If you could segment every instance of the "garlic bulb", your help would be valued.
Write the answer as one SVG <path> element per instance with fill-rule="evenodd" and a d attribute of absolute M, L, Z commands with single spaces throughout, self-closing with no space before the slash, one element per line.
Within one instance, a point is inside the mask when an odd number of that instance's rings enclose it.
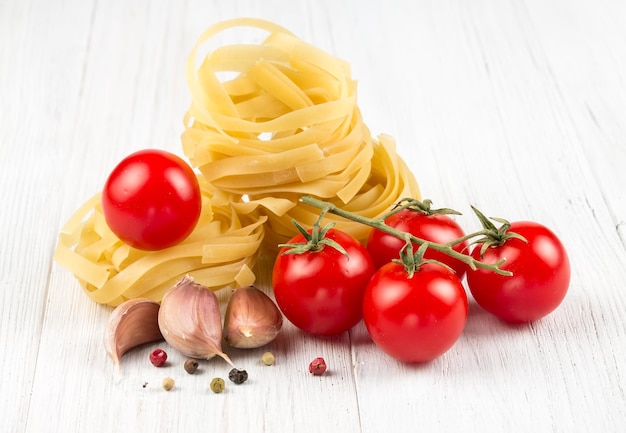
<path fill-rule="evenodd" d="M 221 317 L 218 300 L 215 294 L 207 287 L 194 281 L 191 277 L 185 276 L 163 296 L 158 316 L 158 324 L 163 336 L 168 343 L 187 357 L 202 359 L 209 359 L 217 355 L 221 357 L 234 367 L 234 365 L 228 356 L 221 349 L 222 330 Z"/>
<path fill-rule="evenodd" d="M 242 287 L 234 291 L 231 296 L 226 310 L 224 324 L 224 339 L 231 346 L 237 348 L 256 348 L 264 345 L 274 340 L 282 326 L 282 316 L 277 306 L 264 292 L 254 287 Z"/>
<path fill-rule="evenodd" d="M 106 350 L 113 359 L 119 371 L 121 357 L 129 350 L 142 344 L 163 339 L 158 323 L 159 304 L 149 299 L 140 298 L 125 301 L 114 309 L 110 317 L 106 328 L 104 342 Z"/>

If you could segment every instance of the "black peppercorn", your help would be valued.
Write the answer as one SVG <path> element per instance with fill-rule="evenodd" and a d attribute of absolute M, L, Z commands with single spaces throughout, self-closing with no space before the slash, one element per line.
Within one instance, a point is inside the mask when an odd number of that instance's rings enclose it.
<path fill-rule="evenodd" d="M 237 384 L 241 384 L 245 382 L 248 378 L 248 374 L 246 370 L 240 370 L 236 368 L 233 368 L 229 373 L 229 378 L 233 383 Z"/>

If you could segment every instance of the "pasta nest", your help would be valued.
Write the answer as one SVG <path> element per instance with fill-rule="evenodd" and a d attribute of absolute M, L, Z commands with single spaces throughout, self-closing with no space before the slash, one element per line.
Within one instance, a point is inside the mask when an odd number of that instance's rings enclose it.
<path fill-rule="evenodd" d="M 241 198 L 240 209 L 267 215 L 265 244 L 274 248 L 297 233 L 292 220 L 309 227 L 318 219 L 319 211 L 299 202 L 301 195 L 306 194 L 332 202 L 345 209 L 369 217 L 381 216 L 398 200 L 405 197 L 419 198 L 419 188 L 413 175 L 396 152 L 394 139 L 384 134 L 374 139 L 363 121 L 357 102 L 357 82 L 352 79 L 349 64 L 300 39 L 284 28 L 264 20 L 245 18 L 222 22 L 208 28 L 200 37 L 188 57 L 186 75 L 192 100 L 185 117 L 185 131 L 182 136 L 183 150 L 193 166 L 218 190 Z M 202 48 L 232 28 L 254 28 L 268 33 L 261 43 L 220 45 L 201 56 Z M 326 221 L 364 241 L 369 233 L 369 227 L 327 214 Z"/>
<path fill-rule="evenodd" d="M 213 197 L 213 190 L 202 177 L 198 175 L 202 196 L 202 209 L 200 218 L 193 232 L 182 242 L 174 246 L 157 251 L 144 251 L 133 248 L 123 242 L 110 230 L 103 215 L 99 192 L 81 206 L 66 223 L 60 234 L 54 258 L 58 263 L 72 271 L 89 297 L 99 303 L 115 306 L 130 298 L 147 298 L 160 303 L 164 293 L 186 274 L 215 291 L 225 287 L 242 287 L 254 284 L 255 276 L 252 271 L 264 234 L 263 225 L 268 218 L 254 214 L 240 213 L 230 201 Z"/>

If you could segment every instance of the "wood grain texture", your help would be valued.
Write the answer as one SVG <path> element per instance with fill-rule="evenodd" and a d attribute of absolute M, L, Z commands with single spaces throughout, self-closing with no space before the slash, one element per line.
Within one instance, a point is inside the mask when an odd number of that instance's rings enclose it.
<path fill-rule="evenodd" d="M 346 1 L 166 1 L 0 0 L 0 185 L 3 201 L 0 217 L 0 356 L 2 430 L 13 433 L 51 431 L 134 432 L 189 431 L 274 432 L 307 431 L 373 432 L 454 431 L 620 432 L 626 430 L 626 247 L 626 141 L 626 3 L 612 0 L 398 1 Z M 308 336 L 287 323 L 281 336 L 266 348 L 229 352 L 250 374 L 250 382 L 217 395 L 207 388 L 213 376 L 226 376 L 230 367 L 219 359 L 202 362 L 199 374 L 190 377 L 182 369 L 183 358 L 171 349 L 168 367 L 156 370 L 147 363 L 152 344 L 126 354 L 118 375 L 101 342 L 110 310 L 90 302 L 71 275 L 51 260 L 58 231 L 74 209 L 100 188 L 112 166 L 132 150 L 154 146 L 181 153 L 182 117 L 190 101 L 183 75 L 186 56 L 201 31 L 213 22 L 239 16 L 267 18 L 293 30 L 303 39 L 349 61 L 359 84 L 359 105 L 373 134 L 386 133 L 396 137 L 398 150 L 414 172 L 426 198 L 464 212 L 458 219 L 468 232 L 479 227 L 468 206 L 474 204 L 490 215 L 514 219 L 533 219 L 553 228 L 569 250 L 573 273 L 569 296 L 555 313 L 536 323 L 514 327 L 502 324 L 471 302 L 469 322 L 461 339 L 445 356 L 425 365 L 403 365 L 384 355 L 372 344 L 362 323 L 345 335 L 322 339 Z M 306 372 L 309 361 L 323 355 L 329 364 L 329 375 L 314 378 Z M 260 287 L 269 292 L 271 257 L 264 257 L 257 268 Z M 277 354 L 276 366 L 262 366 L 260 356 L 267 349 Z M 176 379 L 176 388 L 167 394 L 159 385 L 165 374 Z"/>

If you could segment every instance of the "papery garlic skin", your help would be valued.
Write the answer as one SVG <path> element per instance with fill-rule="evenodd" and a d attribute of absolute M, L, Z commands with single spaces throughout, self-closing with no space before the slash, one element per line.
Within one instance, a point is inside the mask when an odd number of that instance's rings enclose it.
<path fill-rule="evenodd" d="M 158 324 L 162 334 L 167 343 L 187 357 L 201 359 L 209 359 L 218 355 L 234 366 L 229 357 L 222 352 L 221 344 L 222 334 L 221 314 L 217 297 L 209 288 L 196 282 L 190 276 L 185 276 L 163 296 L 158 316 Z"/>
<path fill-rule="evenodd" d="M 281 312 L 273 301 L 262 291 L 254 287 L 244 287 L 236 289 L 231 295 L 225 314 L 224 327 L 224 339 L 231 347 L 240 348 L 256 348 L 265 345 L 274 340 L 282 327 L 283 320 Z"/>
<path fill-rule="evenodd" d="M 113 311 L 109 318 L 105 332 L 104 342 L 107 353 L 112 357 L 118 370 L 119 370 L 121 357 L 128 351 L 133 348 L 143 344 L 163 339 L 158 323 L 159 304 L 147 298 L 138 298 L 128 300 L 117 306 Z"/>

